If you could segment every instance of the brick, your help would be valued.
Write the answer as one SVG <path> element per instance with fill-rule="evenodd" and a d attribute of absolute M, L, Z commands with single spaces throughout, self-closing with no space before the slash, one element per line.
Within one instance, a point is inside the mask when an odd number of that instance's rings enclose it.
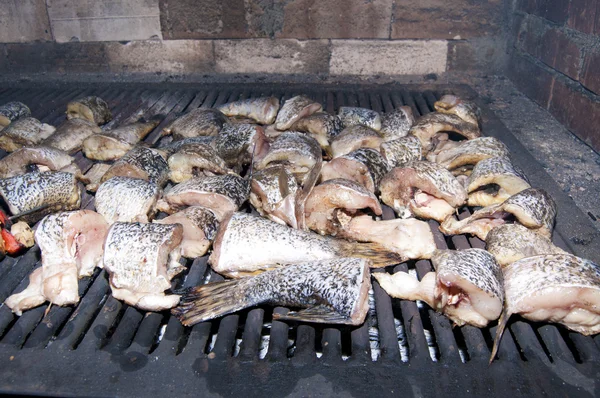
<path fill-rule="evenodd" d="M 528 17 L 524 22 L 520 37 L 520 41 L 517 43 L 517 47 L 525 51 L 535 57 L 540 58 L 544 49 L 542 45 L 542 38 L 547 28 L 546 24 L 539 18 L 533 17 Z"/>
<path fill-rule="evenodd" d="M 558 24 L 562 24 L 566 22 L 568 16 L 569 0 L 537 0 L 535 14 L 536 14 Z"/>
<path fill-rule="evenodd" d="M 575 80 L 578 80 L 582 61 L 582 51 L 579 45 L 570 37 L 558 30 L 554 29 L 549 29 L 544 34 L 541 41 L 541 51 L 540 58 L 543 62 Z"/>
<path fill-rule="evenodd" d="M 330 64 L 330 75 L 361 75 L 365 76 L 386 75 L 418 75 L 434 73 L 442 73 L 446 71 L 448 48 L 448 42 L 441 40 L 418 41 L 414 40 L 382 41 L 332 40 L 332 46 Z"/>
<path fill-rule="evenodd" d="M 254 74 L 258 73 L 281 74 L 320 74 L 327 73 L 328 67 L 329 52 L 327 40 L 316 40 L 304 41 L 289 39 L 249 39 L 247 40 L 215 40 L 214 45 L 216 68 L 217 73 L 227 73 Z"/>
<path fill-rule="evenodd" d="M 591 34 L 594 32 L 594 26 L 596 18 L 596 6 L 597 0 L 570 0 L 567 24 L 570 27 L 584 33 Z"/>
<path fill-rule="evenodd" d="M 119 2 L 111 0 L 48 0 L 48 13 L 54 38 L 57 42 L 62 43 L 73 41 L 113 41 L 142 40 L 154 37 L 161 38 L 161 33 L 158 0 L 135 0 Z"/>
<path fill-rule="evenodd" d="M 499 0 L 478 1 L 462 0 L 447 1 L 443 0 L 408 0 L 400 2 L 396 2 L 394 6 L 391 39 L 403 38 L 414 39 L 420 38 L 429 39 L 452 39 L 458 36 L 462 39 L 493 35 L 501 33 L 503 10 L 503 1 Z"/>
<path fill-rule="evenodd" d="M 600 95 L 600 52 L 587 52 L 585 59 L 582 74 L 581 83 L 588 89 L 599 95 Z"/>
<path fill-rule="evenodd" d="M 541 106 L 547 108 L 550 98 L 551 90 L 555 77 L 543 68 L 521 54 L 513 53 L 511 56 L 509 66 L 507 69 L 507 75 L 522 92 Z"/>
<path fill-rule="evenodd" d="M 514 14 L 511 24 L 511 35 L 509 39 L 509 46 L 513 45 L 514 46 L 518 45 L 523 39 L 525 31 L 523 28 L 525 21 L 525 17 L 519 14 Z"/>
<path fill-rule="evenodd" d="M 44 0 L 21 0 L 17 1 L 2 1 L 0 9 L 0 42 L 5 43 L 10 43 L 27 42 L 41 40 L 41 41 L 52 40 L 51 30 L 46 9 L 46 5 Z"/>
<path fill-rule="evenodd" d="M 538 5 L 538 0 L 517 0 L 516 6 L 516 10 L 531 14 L 533 14 L 537 11 Z"/>
<path fill-rule="evenodd" d="M 597 2 L 596 9 L 595 18 L 594 31 L 595 35 L 600 36 L 600 2 Z"/>
<path fill-rule="evenodd" d="M 459 40 L 461 41 L 452 40 L 448 42 L 448 59 L 447 70 L 460 72 L 471 71 L 503 71 L 505 66 L 504 57 L 505 55 L 504 38 L 500 37 L 484 37 L 467 40 Z"/>
<path fill-rule="evenodd" d="M 554 85 L 552 92 L 552 99 L 548 109 L 553 115 L 576 135 L 595 149 L 600 152 L 600 131 L 597 127 L 600 123 L 600 102 L 595 100 L 585 93 L 561 81 L 557 80 Z"/>

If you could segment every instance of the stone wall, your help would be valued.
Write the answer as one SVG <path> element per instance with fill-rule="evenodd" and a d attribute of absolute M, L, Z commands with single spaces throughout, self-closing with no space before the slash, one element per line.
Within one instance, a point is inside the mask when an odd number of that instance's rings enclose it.
<path fill-rule="evenodd" d="M 517 0 L 514 6 L 514 15 L 510 45 L 510 55 L 507 74 L 521 90 L 543 107 L 574 133 L 598 151 L 600 151 L 600 83 L 600 0 Z"/>

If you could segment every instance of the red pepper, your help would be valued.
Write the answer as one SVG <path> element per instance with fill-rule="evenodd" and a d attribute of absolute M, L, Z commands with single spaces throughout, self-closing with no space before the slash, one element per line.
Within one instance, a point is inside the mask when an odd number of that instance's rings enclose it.
<path fill-rule="evenodd" d="M 16 255 L 20 252 L 27 248 L 24 245 L 17 241 L 15 237 L 6 229 L 2 227 L 1 234 L 2 239 L 4 242 L 4 247 L 6 252 L 11 255 Z"/>

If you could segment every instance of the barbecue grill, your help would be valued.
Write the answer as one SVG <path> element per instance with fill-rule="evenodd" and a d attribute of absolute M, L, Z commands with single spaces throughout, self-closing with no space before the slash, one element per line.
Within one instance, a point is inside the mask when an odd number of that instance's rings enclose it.
<path fill-rule="evenodd" d="M 74 307 L 40 306 L 16 318 L 6 306 L 0 307 L 0 390 L 5 393 L 102 396 L 171 394 L 196 396 L 245 394 L 249 396 L 333 394 L 343 396 L 407 395 L 412 396 L 491 394 L 508 396 L 555 395 L 596 395 L 600 381 L 600 336 L 586 337 L 557 326 L 512 319 L 499 348 L 498 358 L 488 366 L 495 326 L 479 329 L 469 326 L 453 327 L 448 319 L 420 303 L 392 299 L 374 282 L 369 315 L 361 327 L 319 325 L 271 320 L 273 313 L 286 312 L 287 308 L 263 306 L 185 328 L 168 313 L 146 313 L 112 298 L 105 272 L 97 269 L 93 276 L 79 282 L 80 303 Z M 325 110 L 333 113 L 341 106 L 359 106 L 385 112 L 408 104 L 417 116 L 433 111 L 433 103 L 444 93 L 453 93 L 478 102 L 483 112 L 484 134 L 499 137 L 508 147 L 515 163 L 525 171 L 534 185 L 546 188 L 559 206 L 554 242 L 562 248 L 597 262 L 600 258 L 600 237 L 588 220 L 468 86 L 404 86 L 226 85 L 106 85 L 22 86 L 0 89 L 0 104 L 14 99 L 30 104 L 34 117 L 54 125 L 63 120 L 67 101 L 86 95 L 97 95 L 107 101 L 115 116 L 109 127 L 146 115 L 165 113 L 167 117 L 145 140 L 156 144 L 163 127 L 180 114 L 198 107 L 206 108 L 243 98 L 272 95 L 285 99 L 303 93 L 322 103 Z M 26 287 L 29 273 L 40 264 L 40 252 L 36 245 L 18 258 L 6 257 L 0 264 L 0 299 Z M 173 281 L 174 290 L 223 279 L 209 268 L 205 257 L 187 262 L 187 270 Z M 443 237 L 435 221 L 429 221 L 438 248 L 460 249 L 485 247 L 477 237 L 463 236 Z M 415 272 L 420 277 L 432 269 L 430 261 L 411 261 L 395 266 L 393 270 Z M 93 163 L 78 153 L 78 165 L 86 171 Z M 86 194 L 82 207 L 93 208 L 92 197 Z M 393 210 L 384 208 L 384 218 L 394 218 Z M 459 217 L 467 217 L 474 209 L 462 210 Z"/>

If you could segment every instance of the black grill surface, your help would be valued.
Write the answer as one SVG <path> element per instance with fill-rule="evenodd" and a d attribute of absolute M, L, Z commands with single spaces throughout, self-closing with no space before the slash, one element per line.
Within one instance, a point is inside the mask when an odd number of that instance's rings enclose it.
<path fill-rule="evenodd" d="M 496 360 L 488 366 L 495 326 L 483 329 L 467 326 L 454 328 L 448 320 L 421 303 L 392 299 L 374 282 L 371 308 L 365 324 L 357 328 L 272 321 L 272 313 L 287 312 L 286 308 L 259 307 L 186 328 L 168 313 L 142 312 L 112 298 L 105 272 L 98 269 L 92 277 L 80 280 L 80 303 L 74 307 L 37 307 L 16 318 L 4 304 L 0 309 L 0 392 L 97 396 L 161 395 L 168 394 L 196 396 L 219 395 L 329 395 L 352 396 L 403 395 L 413 396 L 496 395 L 508 396 L 553 395 L 596 395 L 600 383 L 600 338 L 585 337 L 554 325 L 530 323 L 514 317 L 507 329 Z M 497 137 L 508 145 L 515 163 L 526 171 L 533 185 L 545 188 L 560 207 L 554 243 L 565 249 L 598 262 L 600 252 L 597 232 L 585 217 L 468 86 L 388 86 L 384 87 L 273 85 L 110 85 L 34 86 L 24 85 L 0 89 L 0 104 L 14 99 L 27 103 L 36 118 L 57 126 L 65 119 L 66 102 L 84 95 L 98 95 L 107 101 L 115 116 L 108 128 L 160 113 L 169 115 L 145 141 L 156 143 L 161 129 L 180 114 L 198 107 L 207 108 L 237 99 L 274 94 L 284 100 L 302 92 L 321 102 L 326 110 L 333 113 L 342 105 L 366 107 L 385 112 L 407 104 L 417 116 L 432 111 L 435 100 L 448 91 L 478 101 L 484 112 L 483 134 Z M 6 257 L 0 264 L 0 301 L 26 287 L 29 273 L 41 264 L 37 245 L 18 258 Z M 173 288 L 187 287 L 223 279 L 207 267 L 206 257 L 187 262 L 187 270 L 173 282 Z M 443 237 L 436 222 L 430 222 L 438 248 L 460 249 L 485 246 L 478 238 L 467 236 Z M 413 271 L 420 277 L 433 269 L 429 261 L 411 261 L 387 269 L 392 272 Z M 86 171 L 93 163 L 78 153 L 78 164 Z M 85 197 L 83 206 L 93 208 L 92 196 Z M 384 217 L 394 218 L 393 210 L 385 208 Z M 473 209 L 465 209 L 459 216 L 467 217 Z"/>

